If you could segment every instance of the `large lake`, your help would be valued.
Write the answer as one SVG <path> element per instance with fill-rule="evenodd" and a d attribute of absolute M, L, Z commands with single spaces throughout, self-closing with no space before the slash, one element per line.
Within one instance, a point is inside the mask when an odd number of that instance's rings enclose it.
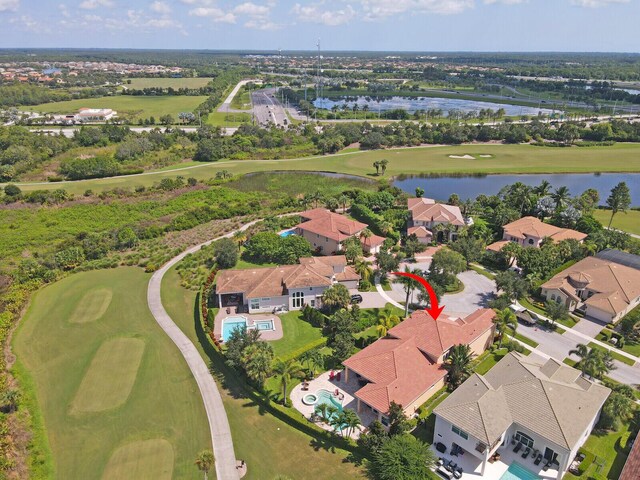
<path fill-rule="evenodd" d="M 451 110 L 457 110 L 465 112 L 476 112 L 482 109 L 489 109 L 496 110 L 503 108 L 507 116 L 536 115 L 540 112 L 547 115 L 554 112 L 549 109 L 495 103 L 480 101 L 450 98 L 428 97 L 374 97 L 361 96 L 355 97 L 328 99 L 330 98 L 318 98 L 313 102 L 316 107 L 330 110 L 336 104 L 340 109 L 345 103 L 351 109 L 355 103 L 361 108 L 367 104 L 373 117 L 376 113 L 396 109 L 403 109 L 411 113 L 418 110 L 441 109 L 445 113 Z"/>
<path fill-rule="evenodd" d="M 411 194 L 415 193 L 416 186 L 424 189 L 426 197 L 446 201 L 452 193 L 458 194 L 461 199 L 474 199 L 481 194 L 489 195 L 496 194 L 505 186 L 519 181 L 530 186 L 538 186 L 542 180 L 547 180 L 555 188 L 563 185 L 568 187 L 572 195 L 577 195 L 589 188 L 596 188 L 599 192 L 602 205 L 604 204 L 612 188 L 620 182 L 625 181 L 630 189 L 633 206 L 640 206 L 640 173 L 628 173 L 620 174 L 604 173 L 602 174 L 532 174 L 510 175 L 495 175 L 460 177 L 410 177 L 395 180 L 394 185 Z"/>

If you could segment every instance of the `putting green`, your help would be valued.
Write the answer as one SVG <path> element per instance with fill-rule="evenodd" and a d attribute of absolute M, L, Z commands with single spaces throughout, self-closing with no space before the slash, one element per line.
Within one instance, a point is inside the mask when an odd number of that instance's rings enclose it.
<path fill-rule="evenodd" d="M 114 408 L 124 404 L 129 396 L 136 378 L 145 347 L 145 341 L 134 338 L 114 338 L 102 343 L 83 378 L 72 404 L 70 413 L 75 414 L 87 412 L 97 412 Z"/>
<path fill-rule="evenodd" d="M 104 315 L 112 300 L 112 290 L 107 288 L 96 288 L 86 293 L 77 305 L 69 319 L 69 323 L 85 323 L 92 322 L 99 319 Z"/>
<path fill-rule="evenodd" d="M 143 441 L 137 441 L 119 447 L 110 458 L 102 476 L 102 480 L 171 480 L 173 471 L 174 454 L 171 444 L 165 439 L 151 439 Z"/>

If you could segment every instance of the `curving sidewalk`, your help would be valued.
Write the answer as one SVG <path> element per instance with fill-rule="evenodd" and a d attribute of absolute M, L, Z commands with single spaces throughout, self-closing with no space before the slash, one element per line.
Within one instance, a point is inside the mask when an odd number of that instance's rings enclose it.
<path fill-rule="evenodd" d="M 149 282 L 147 294 L 147 301 L 150 310 L 157 322 L 178 348 L 185 359 L 196 381 L 202 397 L 209 423 L 212 443 L 215 458 L 216 478 L 223 480 L 235 480 L 240 478 L 237 466 L 230 428 L 220 393 L 216 384 L 207 366 L 195 346 L 173 321 L 162 305 L 161 296 L 161 286 L 162 280 L 167 271 L 189 254 L 193 253 L 219 239 L 232 236 L 235 231 L 192 247 L 184 251 L 169 261 L 153 274 Z M 242 226 L 239 230 L 244 230 L 261 220 L 255 220 Z"/>
<path fill-rule="evenodd" d="M 196 381 L 202 397 L 210 428 L 213 450 L 215 458 L 216 478 L 223 480 L 235 480 L 240 478 L 239 472 L 236 468 L 237 465 L 230 428 L 220 393 L 216 384 L 207 366 L 195 346 L 173 321 L 162 305 L 161 294 L 161 286 L 162 280 L 167 271 L 188 255 L 222 238 L 230 238 L 238 231 L 243 231 L 262 220 L 261 218 L 247 223 L 233 231 L 189 248 L 170 260 L 152 275 L 148 285 L 147 298 L 149 309 L 157 322 L 178 348 L 185 359 Z M 300 214 L 295 212 L 277 216 L 281 217 Z"/>

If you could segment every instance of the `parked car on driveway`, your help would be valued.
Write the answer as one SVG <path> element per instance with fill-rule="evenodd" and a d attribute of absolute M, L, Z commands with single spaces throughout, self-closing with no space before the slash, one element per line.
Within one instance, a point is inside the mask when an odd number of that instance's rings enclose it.
<path fill-rule="evenodd" d="M 363 299 L 362 295 L 358 294 L 355 294 L 351 296 L 351 303 L 354 304 L 358 304 L 362 302 L 363 300 Z"/>

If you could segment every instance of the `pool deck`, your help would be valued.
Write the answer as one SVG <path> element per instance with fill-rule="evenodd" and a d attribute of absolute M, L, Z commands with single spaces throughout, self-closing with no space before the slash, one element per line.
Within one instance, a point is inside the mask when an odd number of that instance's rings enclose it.
<path fill-rule="evenodd" d="M 437 452 L 433 445 L 430 447 L 437 457 L 442 457 L 446 460 L 452 460 L 458 464 L 463 470 L 463 474 L 460 480 L 479 480 L 483 479 L 492 480 L 499 480 L 507 471 L 511 463 L 515 462 L 535 474 L 539 479 L 546 480 L 556 479 L 558 475 L 557 470 L 549 468 L 546 472 L 542 470 L 542 464 L 535 466 L 531 455 L 527 459 L 521 458 L 521 453 L 513 453 L 511 448 L 501 446 L 498 450 L 501 456 L 500 460 L 493 463 L 487 462 L 484 475 L 481 475 L 482 462 L 479 458 L 474 456 L 469 452 L 465 452 L 464 455 L 452 456 L 448 453 L 444 454 Z"/>
<path fill-rule="evenodd" d="M 322 389 L 333 392 L 337 389 L 343 398 L 342 403 L 343 409 L 350 409 L 357 412 L 357 400 L 352 393 L 361 388 L 356 381 L 352 379 L 348 382 L 344 382 L 344 373 L 341 374 L 341 380 L 330 380 L 330 371 L 321 374 L 314 379 L 309 381 L 308 390 L 303 390 L 302 383 L 293 388 L 290 395 L 293 407 L 302 413 L 307 419 L 311 419 L 315 406 L 305 404 L 302 400 L 305 395 L 313 394 Z M 363 425 L 354 431 L 351 435 L 352 439 L 357 439 L 370 423 L 378 419 L 368 408 L 362 408 L 362 412 L 358 414 Z M 314 422 L 323 429 L 330 431 L 334 431 L 333 427 L 321 422 Z M 333 371 L 337 373 L 338 369 Z"/>
<path fill-rule="evenodd" d="M 224 319 L 228 317 L 235 317 L 240 316 L 246 318 L 248 327 L 254 326 L 256 322 L 267 320 L 273 321 L 274 330 L 260 330 L 262 340 L 269 341 L 280 340 L 283 336 L 283 332 L 281 320 L 278 316 L 271 314 L 258 314 L 236 313 L 236 307 L 228 307 L 229 313 L 227 313 L 227 307 L 219 309 L 214 321 L 214 334 L 219 341 L 222 341 L 222 327 Z"/>

